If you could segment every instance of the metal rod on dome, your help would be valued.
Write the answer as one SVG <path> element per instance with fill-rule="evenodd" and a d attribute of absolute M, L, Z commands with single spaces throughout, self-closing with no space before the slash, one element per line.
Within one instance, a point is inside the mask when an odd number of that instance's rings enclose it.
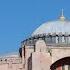
<path fill-rule="evenodd" d="M 65 19 L 64 14 L 64 10 L 62 8 L 61 13 L 60 20 L 64 21 Z"/>
<path fill-rule="evenodd" d="M 62 7 L 62 11 L 61 16 L 64 16 L 64 11 Z"/>

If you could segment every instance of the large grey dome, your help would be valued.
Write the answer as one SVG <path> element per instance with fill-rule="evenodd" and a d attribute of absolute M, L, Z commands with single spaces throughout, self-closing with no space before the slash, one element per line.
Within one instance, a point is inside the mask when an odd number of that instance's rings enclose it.
<path fill-rule="evenodd" d="M 61 32 L 63 34 L 67 33 L 70 34 L 70 21 L 50 21 L 52 22 L 47 22 L 43 24 L 38 28 L 34 31 L 32 35 L 45 34 L 52 33 L 50 34 L 56 33 L 57 34 Z"/>
<path fill-rule="evenodd" d="M 35 44 L 37 40 L 41 39 L 45 41 L 46 44 L 50 46 L 50 45 L 53 46 L 53 45 L 57 46 L 61 45 L 62 46 L 70 46 L 70 21 L 65 18 L 63 14 L 63 11 L 62 14 L 59 18 L 58 20 L 52 21 L 51 21 L 44 23 L 33 32 L 31 38 L 27 39 L 25 43 L 26 44 L 30 45 L 34 45 Z"/>
<path fill-rule="evenodd" d="M 54 34 L 52 33 L 60 34 L 58 33 L 66 34 L 64 33 L 70 34 L 70 21 L 69 20 L 65 20 L 67 19 L 62 15 L 59 19 L 55 21 L 51 21 L 44 23 L 33 32 L 32 36 L 40 34 L 47 34 L 49 33 Z"/>

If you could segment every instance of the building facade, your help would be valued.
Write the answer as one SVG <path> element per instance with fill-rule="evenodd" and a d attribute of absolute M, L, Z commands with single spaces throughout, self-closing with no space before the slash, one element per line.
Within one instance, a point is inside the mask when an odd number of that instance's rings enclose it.
<path fill-rule="evenodd" d="M 63 14 L 63 10 L 62 13 L 58 20 L 54 21 L 50 21 L 43 24 L 32 33 L 31 37 L 23 41 L 22 40 L 21 47 L 19 49 L 19 55 L 12 55 L 1 58 L 0 59 L 0 70 L 70 70 L 70 21 L 65 18 Z"/>

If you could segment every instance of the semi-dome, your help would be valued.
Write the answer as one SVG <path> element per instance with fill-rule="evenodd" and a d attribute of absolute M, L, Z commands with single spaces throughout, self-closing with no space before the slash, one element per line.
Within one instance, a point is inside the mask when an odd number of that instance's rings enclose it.
<path fill-rule="evenodd" d="M 44 23 L 33 32 L 32 36 L 42 34 L 49 34 L 47 33 L 54 34 L 52 33 L 60 34 L 58 33 L 66 34 L 64 33 L 70 34 L 70 21 L 65 18 L 63 14 L 63 11 L 61 16 L 58 20 L 54 21 L 51 21 Z"/>

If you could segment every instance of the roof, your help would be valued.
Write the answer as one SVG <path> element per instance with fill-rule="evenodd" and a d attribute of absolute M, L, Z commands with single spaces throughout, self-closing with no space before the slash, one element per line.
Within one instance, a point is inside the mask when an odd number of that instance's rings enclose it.
<path fill-rule="evenodd" d="M 49 34 L 47 33 L 54 34 L 52 33 L 60 34 L 58 33 L 66 34 L 70 34 L 70 21 L 65 18 L 63 14 L 63 10 L 62 9 L 62 13 L 58 20 L 52 21 L 51 21 L 44 23 L 35 30 L 32 34 L 32 36 L 42 34 Z"/>

